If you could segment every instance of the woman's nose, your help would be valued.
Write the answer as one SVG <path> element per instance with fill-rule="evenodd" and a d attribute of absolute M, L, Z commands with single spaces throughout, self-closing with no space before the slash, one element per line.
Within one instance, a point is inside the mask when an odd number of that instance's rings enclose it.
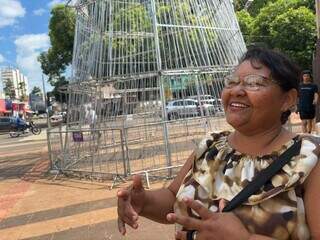
<path fill-rule="evenodd" d="M 242 96 L 240 95 L 245 95 L 246 93 L 244 85 L 241 83 L 238 84 L 230 89 L 230 93 L 233 95 Z"/>

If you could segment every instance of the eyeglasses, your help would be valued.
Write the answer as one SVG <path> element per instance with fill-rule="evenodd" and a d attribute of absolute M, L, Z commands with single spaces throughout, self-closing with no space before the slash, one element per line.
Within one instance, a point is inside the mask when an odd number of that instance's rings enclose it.
<path fill-rule="evenodd" d="M 269 84 L 272 83 L 277 83 L 277 82 L 269 78 L 259 75 L 253 74 L 245 76 L 241 80 L 239 76 L 231 75 L 227 76 L 224 78 L 224 82 L 225 88 L 231 89 L 232 88 L 238 85 L 242 82 L 243 88 L 249 91 L 258 91 L 271 85 Z"/>

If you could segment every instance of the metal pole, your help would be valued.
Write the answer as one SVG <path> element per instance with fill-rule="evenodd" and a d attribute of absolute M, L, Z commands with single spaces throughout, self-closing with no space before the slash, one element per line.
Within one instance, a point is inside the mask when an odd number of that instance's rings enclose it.
<path fill-rule="evenodd" d="M 171 154 L 169 140 L 168 128 L 166 118 L 167 120 L 166 106 L 164 88 L 164 79 L 161 75 L 162 66 L 161 57 L 160 46 L 158 32 L 158 25 L 156 13 L 155 0 L 150 0 L 151 6 L 151 14 L 153 27 L 155 44 L 156 56 L 157 64 L 158 76 L 160 87 L 160 91 L 162 107 L 162 120 L 164 121 L 163 126 L 164 141 L 165 143 L 166 157 L 167 165 L 168 167 L 172 165 L 171 160 Z M 170 168 L 168 171 L 168 175 L 171 176 L 172 172 Z"/>

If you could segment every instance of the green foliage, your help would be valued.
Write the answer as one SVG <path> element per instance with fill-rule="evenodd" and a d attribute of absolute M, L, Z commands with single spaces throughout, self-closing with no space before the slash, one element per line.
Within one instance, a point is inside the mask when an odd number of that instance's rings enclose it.
<path fill-rule="evenodd" d="M 238 20 L 239 24 L 241 30 L 246 43 L 249 44 L 250 42 L 250 38 L 252 30 L 252 26 L 253 18 L 246 10 L 241 10 L 236 13 L 237 15 Z"/>
<path fill-rule="evenodd" d="M 297 9 L 289 9 L 287 12 L 280 15 L 271 23 L 270 28 L 271 26 L 270 34 L 272 38 L 272 44 L 274 48 L 278 48 L 287 53 L 290 57 L 298 62 L 303 68 L 307 68 L 311 69 L 312 57 L 314 50 L 314 44 L 316 40 L 316 34 L 315 17 L 311 10 L 305 7 L 301 7 Z"/>
<path fill-rule="evenodd" d="M 40 88 L 36 86 L 34 86 L 31 92 L 31 94 L 38 96 L 42 96 L 42 92 Z"/>
<path fill-rule="evenodd" d="M 64 77 L 62 76 L 65 71 L 67 66 L 71 63 L 72 59 L 72 55 L 74 39 L 75 25 L 75 13 L 73 9 L 69 8 L 64 5 L 56 5 L 51 12 L 51 16 L 49 24 L 49 34 L 50 38 L 51 46 L 47 52 L 42 52 L 38 58 L 38 60 L 41 64 L 41 67 L 44 74 L 48 76 L 48 82 L 54 87 L 59 81 L 63 81 Z"/>
<path fill-rule="evenodd" d="M 3 90 L 5 95 L 6 96 L 13 100 L 14 98 L 15 100 L 16 96 L 14 85 L 13 82 L 9 79 L 4 79 L 3 81 L 5 86 L 4 86 Z"/>
<path fill-rule="evenodd" d="M 71 62 L 72 58 L 72 54 L 74 38 L 75 24 L 75 13 L 73 9 L 69 8 L 64 5 L 58 5 L 52 9 L 51 13 L 51 17 L 49 25 L 49 33 L 51 45 L 53 50 L 53 54 L 56 54 L 60 56 L 60 61 L 67 65 Z"/>
<path fill-rule="evenodd" d="M 248 9 L 248 12 L 253 16 L 255 16 L 259 14 L 261 8 L 265 7 L 268 4 L 274 1 L 272 0 L 257 0 L 253 1 L 253 2 Z"/>
<path fill-rule="evenodd" d="M 243 10 L 237 12 L 240 27 L 244 35 L 247 45 L 255 45 L 278 49 L 286 54 L 304 68 L 311 68 L 312 60 L 312 56 L 316 39 L 316 31 L 314 9 L 314 0 L 277 0 L 275 1 L 254 1 L 247 12 Z M 237 1 L 239 5 L 241 1 Z M 252 8 L 256 8 L 255 12 Z"/>

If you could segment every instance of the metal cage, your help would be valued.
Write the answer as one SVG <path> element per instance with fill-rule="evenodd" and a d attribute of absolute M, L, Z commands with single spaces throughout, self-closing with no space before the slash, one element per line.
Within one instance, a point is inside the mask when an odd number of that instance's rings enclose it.
<path fill-rule="evenodd" d="M 220 94 L 223 84 L 223 77 L 232 70 L 246 49 L 239 27 L 231 0 L 78 0 L 74 6 L 77 12 L 77 18 L 72 70 L 72 81 L 67 88 L 68 100 L 67 126 L 50 129 L 48 133 L 50 156 L 54 167 L 64 171 L 83 173 L 101 177 L 125 176 L 136 173 L 152 173 L 158 177 L 162 171 L 166 176 L 173 174 L 174 169 L 184 163 L 203 135 L 211 131 L 229 128 L 223 119 L 224 113 L 221 103 Z"/>

